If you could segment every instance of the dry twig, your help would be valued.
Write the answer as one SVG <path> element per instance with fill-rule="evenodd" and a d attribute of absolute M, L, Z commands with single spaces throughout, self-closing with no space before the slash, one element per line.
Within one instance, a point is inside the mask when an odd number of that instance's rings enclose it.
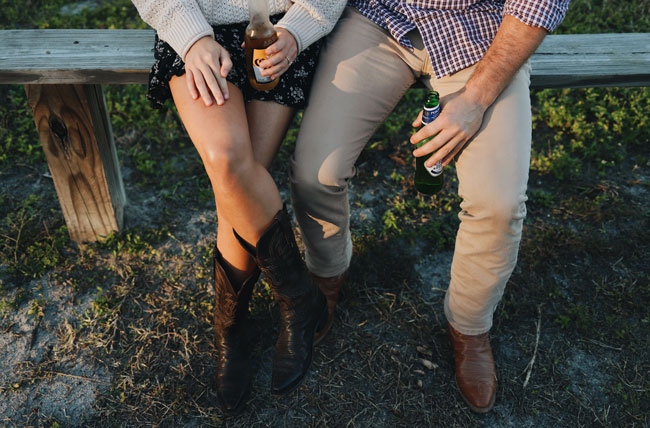
<path fill-rule="evenodd" d="M 541 321 L 541 305 L 538 305 L 537 310 L 538 308 L 538 316 L 536 332 L 536 340 L 535 344 L 534 351 L 531 361 L 527 364 L 527 374 L 525 380 L 523 384 L 523 388 L 526 388 L 530 378 L 537 353 L 540 335 Z"/>

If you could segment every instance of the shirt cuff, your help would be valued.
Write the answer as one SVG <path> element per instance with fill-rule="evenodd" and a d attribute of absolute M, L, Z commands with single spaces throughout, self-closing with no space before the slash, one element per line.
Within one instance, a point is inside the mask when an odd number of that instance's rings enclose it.
<path fill-rule="evenodd" d="M 525 24 L 534 27 L 541 27 L 551 32 L 563 21 L 570 2 L 570 0 L 507 0 L 502 13 L 513 16 Z"/>
<path fill-rule="evenodd" d="M 167 28 L 161 28 L 157 29 L 159 37 L 170 45 L 183 60 L 185 60 L 185 56 L 194 43 L 204 36 L 211 36 L 214 40 L 214 33 L 211 25 L 207 22 L 200 9 L 191 7 L 185 7 L 181 10 L 175 11 L 173 19 L 170 20 Z"/>
<path fill-rule="evenodd" d="M 296 41 L 299 53 L 308 47 L 313 43 L 327 34 L 327 29 L 313 16 L 304 8 L 301 5 L 294 3 L 285 14 L 281 20 L 275 26 L 285 29 L 292 34 Z"/>

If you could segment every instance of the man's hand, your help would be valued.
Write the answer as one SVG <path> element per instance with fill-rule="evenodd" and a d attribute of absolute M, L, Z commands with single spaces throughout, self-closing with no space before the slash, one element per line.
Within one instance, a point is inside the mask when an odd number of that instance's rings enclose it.
<path fill-rule="evenodd" d="M 497 98 L 509 83 L 515 74 L 525 62 L 535 51 L 547 33 L 545 29 L 527 25 L 510 15 L 506 15 L 503 20 L 491 45 L 482 59 L 478 62 L 475 70 L 462 89 L 441 98 L 441 112 L 439 117 L 412 136 L 410 140 L 412 144 L 417 144 L 423 139 L 439 133 L 435 138 L 413 151 L 415 157 L 425 156 L 437 150 L 426 162 L 426 166 L 433 166 L 438 160 L 447 165 L 453 158 L 476 133 L 480 127 L 486 110 Z M 421 113 L 413 124 L 413 126 L 421 126 Z"/>
<path fill-rule="evenodd" d="M 206 106 L 211 106 L 214 100 L 219 105 L 223 105 L 229 96 L 226 78 L 232 67 L 232 62 L 229 54 L 226 49 L 209 36 L 205 36 L 194 43 L 185 56 L 185 63 L 186 79 L 188 90 L 195 101 L 200 97 Z"/>
<path fill-rule="evenodd" d="M 426 161 L 425 166 L 431 167 L 440 160 L 444 166 L 450 163 L 453 158 L 479 129 L 487 106 L 483 105 L 469 92 L 465 88 L 441 98 L 441 113 L 434 121 L 421 129 L 411 137 L 410 141 L 414 144 L 434 135 L 436 136 L 413 152 L 414 156 L 419 157 L 437 151 Z M 422 111 L 411 126 L 417 127 L 421 126 Z"/>
<path fill-rule="evenodd" d="M 298 54 L 297 43 L 294 37 L 289 32 L 282 28 L 277 28 L 276 31 L 278 38 L 275 43 L 266 48 L 265 53 L 269 58 L 260 63 L 262 70 L 261 74 L 264 76 L 271 76 L 272 81 L 283 74 L 289 69 L 291 64 Z M 245 43 L 241 45 L 245 48 Z"/>

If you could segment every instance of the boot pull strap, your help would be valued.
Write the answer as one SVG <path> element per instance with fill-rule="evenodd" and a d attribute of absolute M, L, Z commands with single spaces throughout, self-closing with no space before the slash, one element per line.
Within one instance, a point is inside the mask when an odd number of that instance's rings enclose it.
<path fill-rule="evenodd" d="M 240 244 L 249 254 L 255 258 L 257 254 L 256 248 L 245 240 L 233 229 L 233 233 L 236 238 Z"/>

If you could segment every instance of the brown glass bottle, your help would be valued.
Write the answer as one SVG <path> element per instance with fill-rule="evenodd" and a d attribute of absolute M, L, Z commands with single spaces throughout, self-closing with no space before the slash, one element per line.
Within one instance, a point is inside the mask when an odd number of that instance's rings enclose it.
<path fill-rule="evenodd" d="M 267 0 L 249 0 L 249 9 L 250 21 L 245 33 L 245 52 L 248 77 L 251 86 L 257 90 L 264 91 L 274 88 L 279 83 L 279 77 L 272 80 L 270 76 L 262 76 L 260 71 L 264 70 L 258 64 L 267 58 L 264 50 L 277 40 L 277 34 L 269 19 Z"/>

